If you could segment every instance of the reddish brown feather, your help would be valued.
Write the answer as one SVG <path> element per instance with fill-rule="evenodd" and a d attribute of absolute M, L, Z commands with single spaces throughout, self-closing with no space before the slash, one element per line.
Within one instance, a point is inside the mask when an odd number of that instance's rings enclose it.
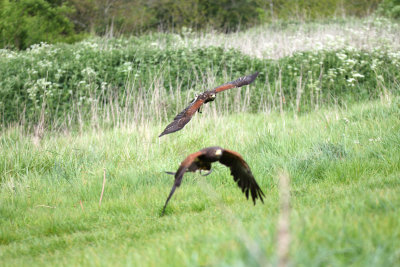
<path fill-rule="evenodd" d="M 204 102 L 204 100 L 199 98 L 194 102 L 193 102 L 174 118 L 174 121 L 169 124 L 159 136 L 160 137 L 164 135 L 178 131 L 182 129 L 191 119 L 191 118 L 195 112 L 199 109 Z"/>
<path fill-rule="evenodd" d="M 203 105 L 205 100 L 204 99 L 200 99 L 198 98 L 193 104 L 189 106 L 185 114 L 185 116 L 189 116 L 192 117 L 195 112 Z"/>
<path fill-rule="evenodd" d="M 177 187 L 179 187 L 182 181 L 183 176 L 192 163 L 201 155 L 205 153 L 203 150 L 193 153 L 186 157 L 184 161 L 180 164 L 180 166 L 175 174 L 175 179 L 174 184 L 167 199 L 163 209 L 162 211 L 162 215 L 164 215 L 166 207 Z"/>
<path fill-rule="evenodd" d="M 243 165 L 247 166 L 247 168 L 249 168 L 247 164 L 244 160 L 242 156 L 238 153 L 234 151 L 226 149 L 224 149 L 224 152 L 226 152 L 230 154 L 231 154 L 239 159 Z"/>
<path fill-rule="evenodd" d="M 191 119 L 194 114 L 203 104 L 214 100 L 216 93 L 236 87 L 240 87 L 252 83 L 260 73 L 256 72 L 250 75 L 241 77 L 236 80 L 222 85 L 217 87 L 212 90 L 206 91 L 199 95 L 195 101 L 193 102 L 174 118 L 174 121 L 169 124 L 159 136 L 160 137 L 164 135 L 178 131 L 182 129 Z"/>
<path fill-rule="evenodd" d="M 166 206 L 177 187 L 179 187 L 182 181 L 184 174 L 188 171 L 193 172 L 197 170 L 211 170 L 211 163 L 218 161 L 222 164 L 230 168 L 231 174 L 233 176 L 234 180 L 248 199 L 250 194 L 255 205 L 258 198 L 263 203 L 263 197 L 265 196 L 255 179 L 248 165 L 239 153 L 219 147 L 207 147 L 186 157 L 181 163 L 175 175 L 175 181 L 170 193 L 164 206 L 162 214 L 164 214 Z M 222 150 L 222 154 L 217 154 L 216 150 Z"/>
<path fill-rule="evenodd" d="M 256 78 L 258 76 L 259 72 L 258 72 L 253 73 L 253 74 L 241 77 L 236 80 L 230 82 L 222 85 L 213 89 L 212 91 L 215 93 L 217 93 L 226 90 L 236 87 L 241 87 L 245 85 L 251 84 Z"/>
<path fill-rule="evenodd" d="M 222 85 L 214 89 L 215 93 L 216 93 L 226 90 L 236 87 L 235 85 L 231 83 L 227 83 L 227 84 Z"/>
<path fill-rule="evenodd" d="M 187 168 L 191 167 L 190 166 L 196 159 L 197 158 L 202 155 L 205 154 L 205 151 L 201 150 L 200 151 L 193 153 L 186 157 L 184 161 L 182 161 L 179 168 L 178 169 L 176 179 L 180 178 L 181 179 L 183 175 Z M 180 172 L 184 171 L 181 177 L 178 177 L 180 173 Z"/>

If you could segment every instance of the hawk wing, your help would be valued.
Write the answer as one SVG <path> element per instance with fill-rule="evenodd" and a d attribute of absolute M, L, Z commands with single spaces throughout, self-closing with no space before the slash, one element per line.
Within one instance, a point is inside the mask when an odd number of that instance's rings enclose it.
<path fill-rule="evenodd" d="M 250 84 L 255 80 L 259 73 L 260 72 L 255 72 L 255 73 L 250 75 L 241 77 L 234 81 L 224 84 L 213 89 L 214 93 L 216 93 L 233 88 L 238 87 L 239 87 Z"/>
<path fill-rule="evenodd" d="M 191 119 L 194 113 L 204 104 L 206 100 L 202 97 L 201 97 L 204 93 L 197 97 L 193 102 L 174 118 L 173 122 L 170 123 L 159 136 L 160 137 L 164 135 L 178 131 L 182 129 Z M 228 89 L 236 87 L 240 87 L 251 83 L 255 80 L 259 73 L 255 71 L 255 73 L 247 76 L 241 77 L 236 80 L 217 87 L 210 91 L 206 91 L 205 93 L 217 93 Z"/>
<path fill-rule="evenodd" d="M 193 102 L 176 116 L 173 121 L 169 124 L 159 136 L 160 137 L 164 135 L 178 131 L 182 129 L 191 119 L 194 113 L 204 104 L 204 100 L 199 97 L 197 97 Z"/>
<path fill-rule="evenodd" d="M 224 149 L 221 157 L 218 161 L 230 168 L 231 174 L 233 176 L 234 180 L 245 194 L 247 199 L 248 199 L 250 191 L 254 206 L 257 198 L 260 198 L 261 202 L 263 202 L 263 196 L 266 197 L 257 183 L 248 165 L 241 156 L 241 155 L 236 152 Z"/>
<path fill-rule="evenodd" d="M 191 171 L 195 171 L 198 167 L 195 162 L 198 158 L 200 156 L 205 154 L 206 152 L 202 150 L 191 154 L 185 158 L 185 159 L 180 165 L 176 173 L 175 174 L 175 180 L 172 188 L 164 206 L 162 211 L 162 215 L 164 215 L 165 210 L 168 203 L 170 199 L 175 191 L 177 187 L 179 187 L 182 181 L 184 175 L 187 170 Z"/>

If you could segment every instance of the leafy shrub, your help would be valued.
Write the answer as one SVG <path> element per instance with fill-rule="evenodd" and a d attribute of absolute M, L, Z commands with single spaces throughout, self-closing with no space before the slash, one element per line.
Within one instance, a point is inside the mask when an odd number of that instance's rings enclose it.
<path fill-rule="evenodd" d="M 181 39 L 176 35 L 168 35 L 172 44 L 160 49 L 151 36 L 127 39 L 93 39 L 72 45 L 65 44 L 53 45 L 42 44 L 33 46 L 25 51 L 0 50 L 0 112 L 3 125 L 19 121 L 23 118 L 28 122 L 38 121 L 43 108 L 48 119 L 55 120 L 63 118 L 75 109 L 90 111 L 94 103 L 105 103 L 113 97 L 123 108 L 127 90 L 145 90 L 148 99 L 137 100 L 158 105 L 165 103 L 178 103 L 172 96 L 178 89 L 182 91 L 192 90 L 203 91 L 210 88 L 203 87 L 207 82 L 215 86 L 258 70 L 260 74 L 253 87 L 249 101 L 249 111 L 257 112 L 265 103 L 272 108 L 279 106 L 280 97 L 284 98 L 284 109 L 298 109 L 306 111 L 322 105 L 337 104 L 376 98 L 394 87 L 399 78 L 400 53 L 378 50 L 369 52 L 352 49 L 345 49 L 333 51 L 301 52 L 275 61 L 253 58 L 238 51 L 214 47 L 202 48 L 175 48 L 173 44 Z M 155 81 L 169 93 L 157 104 L 152 100 Z M 175 113 L 176 104 L 165 106 L 167 114 Z M 210 76 L 213 80 L 209 82 Z"/>
<path fill-rule="evenodd" d="M 380 0 L 361 0 L 353 1 L 331 0 L 320 1 L 314 0 L 272 0 L 268 1 L 254 0 L 227 0 L 217 1 L 195 0 L 154 0 L 150 1 L 140 0 L 133 1 L 119 0 L 108 1 L 98 0 L 24 0 L 18 1 L 0 0 L 0 47 L 24 49 L 33 44 L 44 42 L 48 43 L 65 42 L 70 43 L 80 40 L 82 36 L 89 33 L 104 36 L 114 36 L 138 34 L 145 32 L 163 30 L 182 33 L 188 29 L 197 31 L 210 28 L 226 32 L 240 30 L 267 22 L 279 20 L 284 22 L 320 19 L 330 19 L 345 15 L 356 16 L 364 16 L 370 14 L 376 7 Z M 391 14 L 397 14 L 396 8 L 389 5 L 386 9 L 382 3 L 383 10 L 390 10 Z M 396 1 L 383 1 L 391 3 Z"/>
<path fill-rule="evenodd" d="M 389 18 L 400 19 L 400 0 L 383 0 L 379 6 L 377 12 L 382 15 L 389 17 Z"/>
<path fill-rule="evenodd" d="M 73 23 L 67 18 L 67 14 L 71 12 L 71 9 L 64 5 L 56 6 L 45 0 L 28 0 L 14 1 L 2 0 L 0 3 L 0 46 L 13 48 L 24 49 L 33 44 L 44 42 L 52 43 L 59 42 L 74 42 L 80 38 L 75 33 Z"/>
<path fill-rule="evenodd" d="M 380 0 L 358 0 L 354 1 L 332 0 L 271 0 L 267 1 L 257 0 L 222 0 L 218 1 L 198 0 L 154 0 L 150 1 L 140 0 L 133 1 L 115 0 L 110 4 L 106 6 L 102 0 L 68 0 L 75 10 L 70 16 L 80 30 L 93 32 L 102 35 L 108 32 L 129 34 L 161 29 L 176 32 L 180 32 L 182 28 L 191 28 L 197 30 L 211 28 L 222 31 L 229 31 L 248 28 L 248 27 L 278 19 L 286 21 L 334 18 L 339 15 L 362 16 L 369 15 L 377 6 Z"/>

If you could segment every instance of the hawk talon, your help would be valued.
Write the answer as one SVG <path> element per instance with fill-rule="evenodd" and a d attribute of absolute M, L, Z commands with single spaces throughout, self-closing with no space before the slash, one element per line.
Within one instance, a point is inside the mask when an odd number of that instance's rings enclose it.
<path fill-rule="evenodd" d="M 207 147 L 186 157 L 181 163 L 175 175 L 175 181 L 162 210 L 162 215 L 164 215 L 167 205 L 175 191 L 181 184 L 183 177 L 186 172 L 194 172 L 199 171 L 202 176 L 209 175 L 212 171 L 211 164 L 218 161 L 230 169 L 233 179 L 245 195 L 248 200 L 250 195 L 255 205 L 258 198 L 263 203 L 263 197 L 265 197 L 264 193 L 257 183 L 248 165 L 239 153 L 219 147 Z M 208 170 L 208 173 L 204 174 L 200 172 Z M 172 174 L 172 172 L 168 172 L 166 173 Z"/>
<path fill-rule="evenodd" d="M 211 169 L 209 170 L 208 171 L 208 172 L 204 174 L 202 174 L 202 171 L 204 170 L 201 170 L 199 171 L 200 175 L 205 176 L 207 176 L 212 173 L 213 170 Z"/>

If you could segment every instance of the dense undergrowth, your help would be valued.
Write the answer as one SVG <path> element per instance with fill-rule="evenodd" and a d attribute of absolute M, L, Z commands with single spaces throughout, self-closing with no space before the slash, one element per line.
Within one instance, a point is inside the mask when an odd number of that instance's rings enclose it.
<path fill-rule="evenodd" d="M 139 34 L 151 31 L 183 32 L 187 29 L 194 29 L 198 31 L 211 28 L 223 32 L 235 31 L 239 29 L 243 30 L 249 27 L 279 20 L 284 21 L 308 21 L 318 19 L 330 19 L 353 16 L 361 17 L 372 14 L 382 0 L 359 0 L 355 1 L 331 0 L 316 1 L 304 0 L 271 0 L 267 1 L 253 0 L 226 0 L 222 1 L 190 0 L 154 0 L 150 1 L 138 0 L 134 1 L 118 0 L 109 1 L 99 0 L 23 0 L 17 1 L 1 0 L 0 5 L 0 48 L 26 49 L 33 44 L 41 42 L 55 43 L 60 42 L 74 42 L 92 34 L 103 36 L 115 36 Z M 380 9 L 380 14 L 393 17 L 397 0 L 385 0 Z"/>
<path fill-rule="evenodd" d="M 350 47 L 334 50 L 321 50 L 310 52 L 301 52 L 276 60 L 255 58 L 232 49 L 227 50 L 217 47 L 192 48 L 188 47 L 174 47 L 175 36 L 169 36 L 170 44 L 158 49 L 156 42 L 150 37 L 126 39 L 94 39 L 73 45 L 36 45 L 26 51 L 14 52 L 7 50 L 0 50 L 0 119 L 3 126 L 11 125 L 16 123 L 31 126 L 41 121 L 46 124 L 47 128 L 73 125 L 100 115 L 114 109 L 120 118 L 122 113 L 140 113 L 136 108 L 140 102 L 153 107 L 152 112 L 144 112 L 135 119 L 166 119 L 186 104 L 189 98 L 193 97 L 195 91 L 200 92 L 258 70 L 260 74 L 251 89 L 242 92 L 241 97 L 246 99 L 246 110 L 254 112 L 266 110 L 287 110 L 308 111 L 326 104 L 346 104 L 356 101 L 375 99 L 379 96 L 398 93 L 400 53 L 382 48 L 370 51 L 359 50 Z M 227 112 L 235 110 L 234 104 L 223 107 Z M 182 93 L 186 94 L 186 98 L 180 99 Z M 235 92 L 229 95 L 232 100 Z"/>

